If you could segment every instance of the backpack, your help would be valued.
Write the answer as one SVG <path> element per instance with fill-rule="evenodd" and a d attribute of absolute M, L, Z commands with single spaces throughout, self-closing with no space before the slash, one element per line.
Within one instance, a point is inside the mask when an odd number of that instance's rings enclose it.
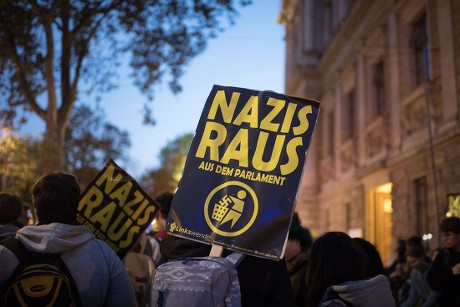
<path fill-rule="evenodd" d="M 144 234 L 136 244 L 133 250 L 127 253 L 123 260 L 124 266 L 130 278 L 134 288 L 138 305 L 141 306 L 148 304 L 150 297 L 149 291 L 154 271 L 155 271 L 155 265 L 152 256 L 152 249 L 151 244 L 147 237 Z"/>
<path fill-rule="evenodd" d="M 175 260 L 161 264 L 156 270 L 151 290 L 151 307 L 179 307 L 183 306 L 190 307 L 237 307 L 241 306 L 241 295 L 238 274 L 236 268 L 243 258 L 243 254 L 237 253 L 233 253 L 226 257 L 206 256 L 208 257 L 194 257 Z"/>
<path fill-rule="evenodd" d="M 77 287 L 66 265 L 62 260 L 59 254 L 46 254 L 34 253 L 27 250 L 17 238 L 12 237 L 1 241 L 0 244 L 4 246 L 14 253 L 20 262 L 9 279 L 7 279 L 2 292 L 0 306 L 82 306 L 81 298 Z"/>

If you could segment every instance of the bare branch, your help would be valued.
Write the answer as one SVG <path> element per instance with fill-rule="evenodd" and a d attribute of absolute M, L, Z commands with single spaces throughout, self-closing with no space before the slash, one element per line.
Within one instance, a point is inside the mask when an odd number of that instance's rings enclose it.
<path fill-rule="evenodd" d="M 100 24 L 105 17 L 113 10 L 123 2 L 122 0 L 119 0 L 112 3 L 112 4 L 107 7 L 101 9 L 89 8 L 89 6 L 85 6 L 84 11 L 86 11 L 83 17 L 80 22 L 75 27 L 72 32 L 72 34 L 78 33 L 81 29 L 91 24 L 91 18 L 96 15 L 103 15 L 97 23 Z"/>
<path fill-rule="evenodd" d="M 16 50 L 16 45 L 12 33 L 7 29 L 5 29 L 5 33 L 7 33 L 7 38 L 4 43 L 4 47 L 7 51 L 16 68 L 16 74 L 18 75 L 20 82 L 20 89 L 25 98 L 27 102 L 37 115 L 43 119 L 47 118 L 46 117 L 46 111 L 40 107 L 37 103 L 35 99 L 35 95 L 31 91 L 31 87 L 27 79 L 25 65 L 21 60 Z"/>

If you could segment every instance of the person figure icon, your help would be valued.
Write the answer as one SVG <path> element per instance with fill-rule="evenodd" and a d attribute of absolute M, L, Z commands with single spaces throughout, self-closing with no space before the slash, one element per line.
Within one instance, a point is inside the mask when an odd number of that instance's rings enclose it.
<path fill-rule="evenodd" d="M 221 225 L 229 221 L 232 221 L 231 228 L 233 228 L 233 227 L 241 216 L 244 208 L 244 203 L 243 199 L 245 198 L 247 194 L 245 190 L 240 190 L 237 194 L 237 198 L 232 196 L 229 196 L 232 201 L 233 205 L 230 211 L 226 214 L 221 223 Z"/>

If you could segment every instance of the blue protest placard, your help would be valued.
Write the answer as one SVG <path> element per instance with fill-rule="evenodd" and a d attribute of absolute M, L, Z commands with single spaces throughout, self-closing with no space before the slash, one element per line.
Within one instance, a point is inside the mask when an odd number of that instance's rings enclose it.
<path fill-rule="evenodd" d="M 166 224 L 166 228 L 170 234 L 206 243 L 219 245 L 229 249 L 270 259 L 279 259 L 283 254 L 283 248 L 294 208 L 296 194 L 303 170 L 307 151 L 317 119 L 320 104 L 316 101 L 293 97 L 269 91 L 260 91 L 214 85 L 206 102 L 189 151 L 183 172 Z"/>

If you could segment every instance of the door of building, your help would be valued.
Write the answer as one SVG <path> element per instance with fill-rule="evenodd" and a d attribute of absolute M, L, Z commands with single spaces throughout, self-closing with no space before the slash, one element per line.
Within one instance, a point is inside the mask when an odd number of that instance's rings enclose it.
<path fill-rule="evenodd" d="M 371 199 L 370 208 L 368 214 L 369 221 L 371 240 L 375 245 L 381 256 L 383 263 L 386 264 L 391 257 L 393 251 L 392 248 L 392 211 L 393 213 L 391 191 L 392 185 L 391 183 L 387 183 L 371 190 L 370 201 Z"/>

